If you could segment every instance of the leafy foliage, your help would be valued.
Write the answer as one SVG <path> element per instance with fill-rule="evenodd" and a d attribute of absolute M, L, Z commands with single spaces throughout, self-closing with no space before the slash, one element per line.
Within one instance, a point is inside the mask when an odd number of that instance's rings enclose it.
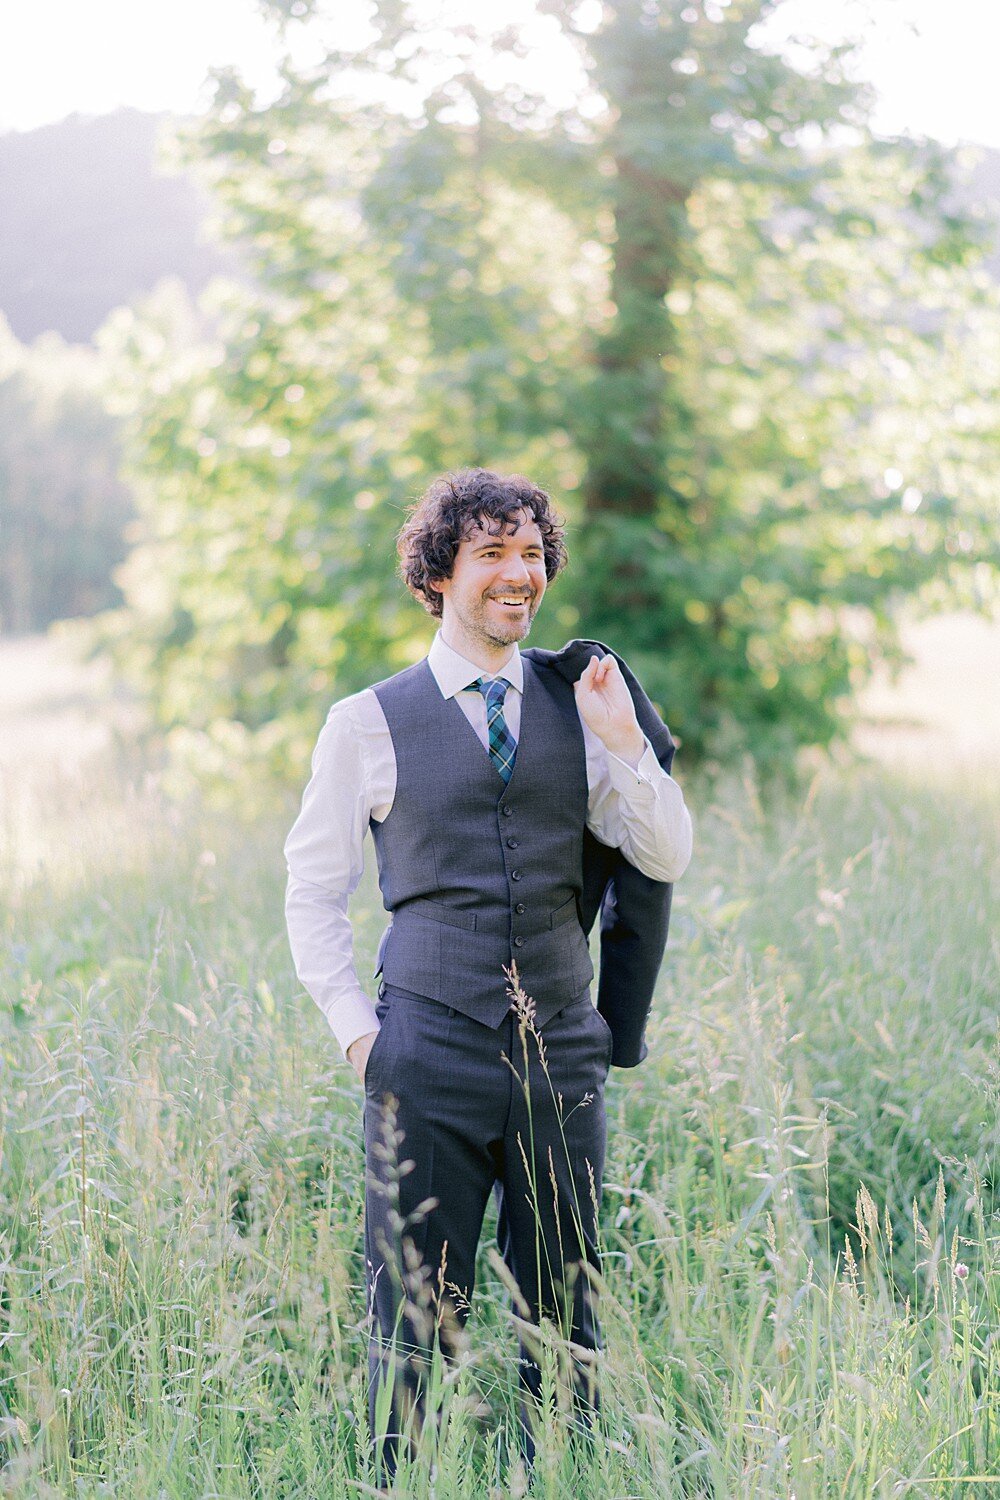
<path fill-rule="evenodd" d="M 217 296 L 211 329 L 191 339 L 187 314 L 122 318 L 110 337 L 128 372 L 143 537 L 121 578 L 130 606 L 122 624 L 174 739 L 224 770 L 236 752 L 300 776 L 324 704 L 421 655 L 431 631 L 391 577 L 392 541 L 407 502 L 440 470 L 472 463 L 525 471 L 554 491 L 571 523 L 571 567 L 539 619 L 542 645 L 579 633 L 609 639 L 633 664 L 689 753 L 719 758 L 748 745 L 772 766 L 790 766 L 797 745 L 829 742 L 846 728 L 852 695 L 880 660 L 898 655 L 892 612 L 903 593 L 989 605 L 997 596 L 989 459 L 997 434 L 1000 308 L 968 226 L 949 209 L 949 162 L 926 146 L 868 138 L 862 97 L 845 83 L 841 53 L 815 51 L 800 70 L 764 50 L 754 29 L 775 7 L 764 0 L 705 5 L 608 0 L 596 28 L 584 29 L 590 8 L 548 0 L 522 34 L 481 20 L 441 32 L 423 8 L 382 0 L 367 44 L 308 67 L 285 62 L 281 98 L 263 109 L 234 74 L 219 75 L 213 114 L 189 143 L 257 277 L 256 289 Z M 522 64 L 546 25 L 579 79 L 575 96 L 559 101 L 532 87 Z M 308 7 L 271 6 L 281 36 L 315 24 Z"/>

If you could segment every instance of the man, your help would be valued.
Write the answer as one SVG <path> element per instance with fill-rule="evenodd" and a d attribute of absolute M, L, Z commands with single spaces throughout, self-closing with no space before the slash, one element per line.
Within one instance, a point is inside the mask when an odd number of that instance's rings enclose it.
<path fill-rule="evenodd" d="M 555 1321 L 575 1349 L 577 1397 L 584 1414 L 597 1402 L 592 1357 L 600 1345 L 592 1273 L 598 1269 L 597 1220 L 606 1138 L 604 1090 L 613 1036 L 589 997 L 593 969 L 581 916 L 584 838 L 592 835 L 655 883 L 676 881 L 689 862 L 693 832 L 683 797 L 639 726 L 633 694 L 613 653 L 588 655 L 575 682 L 546 665 L 547 654 L 518 652 L 549 584 L 566 561 L 562 527 L 545 492 L 524 478 L 468 469 L 436 480 L 410 513 L 398 539 L 403 579 L 441 626 L 424 661 L 334 705 L 319 737 L 301 811 L 286 843 L 288 928 L 298 976 L 320 1006 L 365 1089 L 367 1279 L 372 1312 L 370 1415 L 382 1476 L 393 1474 L 399 1436 L 418 1416 L 435 1338 L 452 1354 L 472 1299 L 475 1255 L 489 1193 L 499 1199 L 498 1242 L 514 1283 L 521 1336 L 522 1448 L 529 1462 L 541 1383 L 534 1332 L 543 1317 Z M 383 900 L 392 920 L 379 948 L 379 1003 L 373 1009 L 353 970 L 347 900 L 362 874 L 364 836 L 372 830 Z M 379 1436 L 378 1411 L 388 1412 L 388 1434 Z"/>

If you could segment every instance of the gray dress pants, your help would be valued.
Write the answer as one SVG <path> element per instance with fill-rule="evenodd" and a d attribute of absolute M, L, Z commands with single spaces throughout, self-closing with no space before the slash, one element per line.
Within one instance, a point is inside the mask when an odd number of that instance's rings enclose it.
<path fill-rule="evenodd" d="M 383 984 L 377 1008 L 382 1025 L 368 1062 L 365 1083 L 365 1242 L 368 1300 L 372 1318 L 369 1415 L 380 1477 L 392 1478 L 402 1433 L 422 1418 L 422 1392 L 436 1341 L 446 1359 L 453 1355 L 472 1302 L 477 1247 L 490 1191 L 498 1197 L 498 1246 L 518 1289 L 513 1305 L 520 1322 L 521 1451 L 530 1465 L 541 1378 L 530 1330 L 545 1315 L 574 1345 L 574 1403 L 585 1427 L 598 1405 L 594 1354 L 602 1345 L 589 1266 L 598 1271 L 597 1222 L 606 1147 L 604 1088 L 611 1057 L 611 1033 L 585 990 L 534 1033 L 512 1010 L 498 1028 L 490 1028 L 437 1001 Z M 377 1439 L 379 1405 L 389 1409 L 388 1431 Z"/>

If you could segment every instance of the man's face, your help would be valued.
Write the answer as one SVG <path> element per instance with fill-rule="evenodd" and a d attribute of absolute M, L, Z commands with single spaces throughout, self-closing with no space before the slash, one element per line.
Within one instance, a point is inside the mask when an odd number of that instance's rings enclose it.
<path fill-rule="evenodd" d="M 520 512 L 515 532 L 504 526 L 499 536 L 490 531 L 499 527 L 499 522 L 480 522 L 458 546 L 451 578 L 437 582 L 444 601 L 443 623 L 455 635 L 459 631 L 469 640 L 496 650 L 526 637 L 547 585 L 541 531 L 528 512 Z"/>

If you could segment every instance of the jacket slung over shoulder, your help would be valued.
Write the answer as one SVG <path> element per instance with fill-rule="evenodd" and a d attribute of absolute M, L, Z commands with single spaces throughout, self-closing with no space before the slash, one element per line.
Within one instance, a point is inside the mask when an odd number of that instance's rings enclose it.
<path fill-rule="evenodd" d="M 585 829 L 581 921 L 588 935 L 600 913 L 600 945 L 598 1007 L 613 1036 L 612 1065 L 625 1068 L 635 1067 L 649 1052 L 644 1037 L 656 980 L 667 942 L 673 885 L 652 879 L 632 865 L 619 850 L 607 847 Z M 538 669 L 556 671 L 572 683 L 580 677 L 592 656 L 614 655 L 634 701 L 638 721 L 664 771 L 670 772 L 676 747 L 672 736 L 624 659 L 601 642 L 576 638 L 557 652 L 530 647 L 521 653 Z"/>

